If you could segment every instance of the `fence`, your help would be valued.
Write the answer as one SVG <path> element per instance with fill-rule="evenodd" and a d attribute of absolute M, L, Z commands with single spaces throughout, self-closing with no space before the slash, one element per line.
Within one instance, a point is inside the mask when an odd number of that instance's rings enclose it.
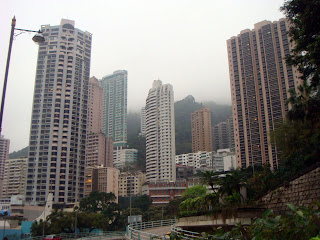
<path fill-rule="evenodd" d="M 169 220 L 164 220 L 149 222 L 145 222 L 128 225 L 126 231 L 126 238 L 128 239 L 143 240 L 162 239 L 166 239 L 166 237 L 161 235 L 149 233 L 147 231 L 143 231 L 143 230 L 161 227 L 171 226 L 175 223 L 175 219 L 171 219 Z"/>
<path fill-rule="evenodd" d="M 125 233 L 127 232 L 121 231 L 108 231 L 106 232 L 94 232 L 96 233 L 81 232 L 76 234 L 74 233 L 67 233 L 55 234 L 55 236 L 60 237 L 63 239 L 61 240 L 69 239 L 73 239 L 90 240 L 94 240 L 113 239 L 125 239 Z M 34 238 L 28 237 L 24 237 L 20 239 L 29 240 L 42 240 L 42 236 L 37 236 L 39 237 L 32 237 Z"/>

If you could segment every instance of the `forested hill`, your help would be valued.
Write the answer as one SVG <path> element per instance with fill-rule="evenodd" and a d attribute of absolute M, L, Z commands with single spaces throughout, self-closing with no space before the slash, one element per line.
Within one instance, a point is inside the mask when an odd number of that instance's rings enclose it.
<path fill-rule="evenodd" d="M 18 151 L 15 151 L 9 154 L 9 159 L 14 159 L 22 157 L 27 157 L 28 155 L 28 146 Z"/>
<path fill-rule="evenodd" d="M 231 116 L 231 106 L 218 104 L 214 102 L 208 101 L 209 102 L 200 103 L 196 102 L 193 96 L 189 95 L 185 99 L 175 102 L 175 110 L 176 144 L 176 154 L 188 153 L 192 152 L 192 147 L 191 124 L 191 113 L 205 107 L 210 107 L 211 113 L 212 127 L 218 123 L 224 121 Z"/>

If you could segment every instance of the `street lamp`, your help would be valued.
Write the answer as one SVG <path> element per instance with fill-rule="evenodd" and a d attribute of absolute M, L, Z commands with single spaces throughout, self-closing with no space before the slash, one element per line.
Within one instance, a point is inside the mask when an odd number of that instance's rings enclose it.
<path fill-rule="evenodd" d="M 14 16 L 12 20 L 11 28 L 11 32 L 10 36 L 8 53 L 7 58 L 6 68 L 5 73 L 3 89 L 2 96 L 1 104 L 0 117 L 0 135 L 2 131 L 2 122 L 3 114 L 5 99 L 7 82 L 9 69 L 11 53 L 12 46 L 14 35 L 14 31 L 17 30 L 21 32 L 34 32 L 38 33 L 31 39 L 36 43 L 42 43 L 46 40 L 45 39 L 40 30 L 38 31 L 36 31 L 24 29 L 15 28 L 16 21 L 15 16 Z"/>

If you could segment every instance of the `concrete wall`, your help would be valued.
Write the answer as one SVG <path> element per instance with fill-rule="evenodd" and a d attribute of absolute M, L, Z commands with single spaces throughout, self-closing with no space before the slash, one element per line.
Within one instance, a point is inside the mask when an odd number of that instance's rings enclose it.
<path fill-rule="evenodd" d="M 316 168 L 312 170 L 306 170 L 306 173 L 284 184 L 280 187 L 270 192 L 266 195 L 260 200 L 264 207 L 271 209 L 277 212 L 280 212 L 288 210 L 287 203 L 293 204 L 297 206 L 308 206 L 316 201 L 320 202 L 320 168 L 319 163 Z"/>

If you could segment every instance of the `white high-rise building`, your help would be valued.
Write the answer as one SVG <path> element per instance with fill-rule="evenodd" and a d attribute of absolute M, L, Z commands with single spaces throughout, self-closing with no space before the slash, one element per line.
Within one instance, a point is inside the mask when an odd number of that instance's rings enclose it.
<path fill-rule="evenodd" d="M 26 188 L 26 201 L 32 204 L 45 203 L 49 192 L 53 192 L 53 199 L 54 203 L 66 204 L 80 201 L 84 193 L 84 175 L 86 138 L 88 99 L 88 91 L 90 67 L 92 34 L 75 28 L 75 21 L 62 19 L 61 24 L 56 26 L 42 25 L 41 29 L 46 41 L 39 46 L 38 58 L 34 94 L 29 146 L 28 165 Z"/>
<path fill-rule="evenodd" d="M 3 198 L 10 198 L 11 196 L 18 195 L 25 195 L 25 188 L 27 169 L 27 158 L 25 157 L 20 157 L 22 158 L 12 159 L 7 159 L 6 161 L 4 173 L 3 196 Z"/>
<path fill-rule="evenodd" d="M 4 178 L 4 174 L 5 164 L 7 160 L 9 155 L 9 151 L 10 141 L 9 139 L 5 139 L 4 136 L 1 135 L 0 138 L 0 198 L 2 198 L 3 190 Z"/>
<path fill-rule="evenodd" d="M 175 150 L 175 130 L 174 107 L 174 94 L 172 85 L 168 84 L 164 84 L 163 86 L 160 80 L 154 80 L 152 87 L 149 91 L 146 101 L 146 174 L 148 182 L 162 180 L 176 181 Z"/>
<path fill-rule="evenodd" d="M 141 114 L 140 129 L 140 136 L 145 136 L 146 132 L 146 111 L 144 106 L 141 110 Z"/>

